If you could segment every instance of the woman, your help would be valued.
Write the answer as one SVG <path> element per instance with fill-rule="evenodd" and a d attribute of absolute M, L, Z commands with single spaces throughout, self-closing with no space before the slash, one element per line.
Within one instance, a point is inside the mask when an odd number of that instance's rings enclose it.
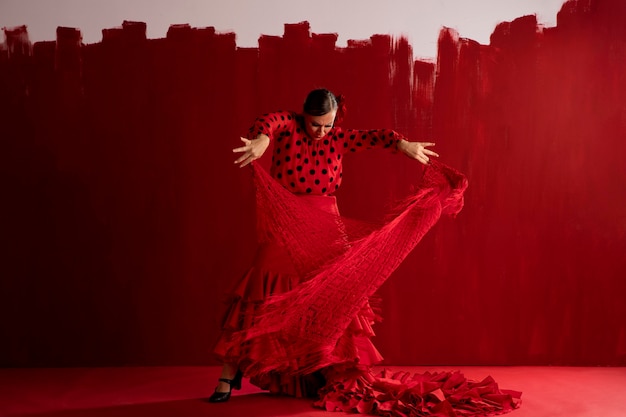
<path fill-rule="evenodd" d="M 340 101 L 328 90 L 318 89 L 310 92 L 305 101 L 302 115 L 291 112 L 270 113 L 256 120 L 242 146 L 232 151 L 241 154 L 234 162 L 243 168 L 263 155 L 272 141 L 273 153 L 270 175 L 252 163 L 256 189 L 259 247 L 252 267 L 237 284 L 214 352 L 223 363 L 222 374 L 209 402 L 228 402 L 232 389 L 240 389 L 243 374 L 254 384 L 273 393 L 319 398 L 313 405 L 332 411 L 339 410 L 351 413 L 417 416 L 433 415 L 450 417 L 500 414 L 519 407 L 521 392 L 501 390 L 490 376 L 478 382 L 468 380 L 458 372 L 441 372 L 418 374 L 382 372 L 375 376 L 371 369 L 382 358 L 370 340 L 375 316 L 368 301 L 442 214 L 455 215 L 462 209 L 467 180 L 462 174 L 432 158 L 439 156 L 429 148 L 435 143 L 409 141 L 393 130 L 349 130 L 335 126 L 344 112 Z M 334 194 L 342 182 L 342 161 L 346 154 L 376 147 L 397 150 L 425 165 L 418 190 L 392 210 L 388 219 L 374 228 L 340 218 Z"/>
<path fill-rule="evenodd" d="M 337 128 L 336 123 L 343 115 L 342 103 L 327 89 L 316 89 L 309 93 L 304 103 L 302 114 L 287 111 L 267 114 L 256 120 L 242 146 L 232 150 L 241 154 L 234 162 L 242 168 L 264 155 L 269 145 L 273 142 L 273 154 L 270 174 L 280 184 L 292 193 L 307 201 L 307 205 L 338 216 L 336 201 L 332 194 L 341 186 L 343 158 L 346 154 L 377 147 L 399 151 L 423 164 L 428 164 L 431 157 L 438 157 L 437 153 L 427 148 L 434 146 L 432 142 L 412 142 L 393 130 L 356 130 Z M 253 326 L 255 311 L 267 296 L 292 290 L 307 276 L 306 265 L 294 263 L 287 250 L 279 244 L 272 242 L 261 244 L 252 267 L 235 288 L 233 300 L 223 323 L 223 332 L 214 351 L 224 365 L 218 385 L 209 402 L 228 402 L 232 389 L 240 389 L 242 373 L 251 376 L 252 382 L 264 389 L 296 396 L 315 396 L 325 381 L 319 371 L 308 375 L 290 376 L 276 372 L 256 372 L 247 359 L 252 353 L 259 357 L 273 354 L 263 346 L 246 346 L 245 351 L 233 337 L 234 333 Z M 373 334 L 371 326 L 375 316 L 367 304 L 354 318 L 341 340 L 344 351 L 335 365 L 368 367 L 382 359 L 369 339 Z M 337 237 L 343 233 L 341 225 L 337 230 Z"/>

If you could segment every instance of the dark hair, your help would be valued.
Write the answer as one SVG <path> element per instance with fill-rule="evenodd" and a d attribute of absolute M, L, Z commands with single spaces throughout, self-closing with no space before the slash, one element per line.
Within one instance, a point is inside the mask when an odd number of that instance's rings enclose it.
<path fill-rule="evenodd" d="M 332 92 L 326 89 L 315 89 L 309 93 L 304 103 L 303 110 L 306 114 L 313 116 L 322 116 L 338 108 L 337 98 L 335 96 Z"/>

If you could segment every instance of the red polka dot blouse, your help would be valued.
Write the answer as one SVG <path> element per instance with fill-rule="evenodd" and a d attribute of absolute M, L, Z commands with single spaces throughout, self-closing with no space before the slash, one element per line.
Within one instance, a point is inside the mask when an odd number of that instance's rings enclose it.
<path fill-rule="evenodd" d="M 265 114 L 258 118 L 250 129 L 248 139 L 254 139 L 260 134 L 268 135 L 273 146 L 272 163 L 270 173 L 276 180 L 293 193 L 300 194 L 327 195 L 334 193 L 342 183 L 342 163 L 344 155 L 375 147 L 397 149 L 397 143 L 405 137 L 390 129 L 365 130 L 345 129 L 333 127 L 322 140 L 313 140 L 306 133 L 303 116 L 289 110 Z"/>

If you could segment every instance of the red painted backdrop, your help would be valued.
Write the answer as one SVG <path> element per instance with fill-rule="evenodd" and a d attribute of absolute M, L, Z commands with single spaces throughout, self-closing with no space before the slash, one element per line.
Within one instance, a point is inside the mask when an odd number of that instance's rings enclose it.
<path fill-rule="evenodd" d="M 104 30 L 102 43 L 82 45 L 78 29 L 59 28 L 56 41 L 29 44 L 25 29 L 8 30 L 6 46 L 0 53 L 0 219 L 2 242 L 0 258 L 0 360 L 2 366 L 161 364 L 214 364 L 209 352 L 217 334 L 224 293 L 247 268 L 254 250 L 254 210 L 249 170 L 234 168 L 232 151 L 257 114 L 278 109 L 300 109 L 305 93 L 322 85 L 348 97 L 347 128 L 393 128 L 416 140 L 434 138 L 441 160 L 466 173 L 470 181 L 465 208 L 457 219 L 442 219 L 382 289 L 384 322 L 377 326 L 376 344 L 390 364 L 626 365 L 626 143 L 626 9 L 621 0 L 566 2 L 554 28 L 540 29 L 533 15 L 497 25 L 488 46 L 460 37 L 452 30 L 442 29 L 436 63 L 414 61 L 408 42 L 382 34 L 338 48 L 334 34 L 311 34 L 307 23 L 285 25 L 284 37 L 261 36 L 258 48 L 236 48 L 235 34 L 216 34 L 214 30 L 172 26 L 165 39 L 146 40 L 145 24 L 126 22 L 122 28 Z M 382 213 L 387 203 L 404 194 L 420 167 L 403 156 L 373 150 L 346 159 L 345 184 L 338 194 L 343 214 L 364 218 Z"/>

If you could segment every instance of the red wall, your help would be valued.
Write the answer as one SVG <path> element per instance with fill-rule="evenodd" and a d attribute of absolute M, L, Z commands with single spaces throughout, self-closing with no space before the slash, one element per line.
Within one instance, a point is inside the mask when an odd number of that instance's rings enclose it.
<path fill-rule="evenodd" d="M 497 26 L 488 47 L 460 37 L 453 30 L 442 30 L 436 64 L 414 60 L 408 42 L 380 34 L 338 49 L 335 35 L 311 34 L 307 23 L 286 25 L 283 37 L 262 36 L 258 48 L 236 48 L 235 34 L 215 34 L 213 30 L 173 26 L 165 39 L 146 40 L 144 23 L 127 23 L 120 29 L 104 30 L 102 43 L 81 46 L 79 30 L 59 28 L 56 40 L 21 49 L 19 30 L 7 32 L 7 48 L 0 53 L 0 185 L 2 190 L 0 276 L 0 366 L 39 366 L 151 364 L 214 364 L 209 352 L 217 333 L 224 294 L 247 267 L 254 251 L 254 208 L 249 170 L 234 168 L 232 149 L 257 115 L 270 110 L 299 109 L 306 92 L 322 85 L 347 96 L 348 113 L 343 126 L 359 128 L 391 127 L 417 140 L 434 138 L 441 160 L 466 173 L 470 181 L 465 208 L 456 219 L 442 219 L 381 290 L 384 319 L 375 342 L 390 364 L 626 365 L 626 165 L 622 159 L 626 149 L 626 9 L 620 0 L 565 3 L 555 28 L 540 30 L 533 15 Z M 407 158 L 378 151 L 354 155 L 345 163 L 344 184 L 338 195 L 343 214 L 367 218 L 381 213 L 387 203 L 405 193 L 419 167 Z"/>

